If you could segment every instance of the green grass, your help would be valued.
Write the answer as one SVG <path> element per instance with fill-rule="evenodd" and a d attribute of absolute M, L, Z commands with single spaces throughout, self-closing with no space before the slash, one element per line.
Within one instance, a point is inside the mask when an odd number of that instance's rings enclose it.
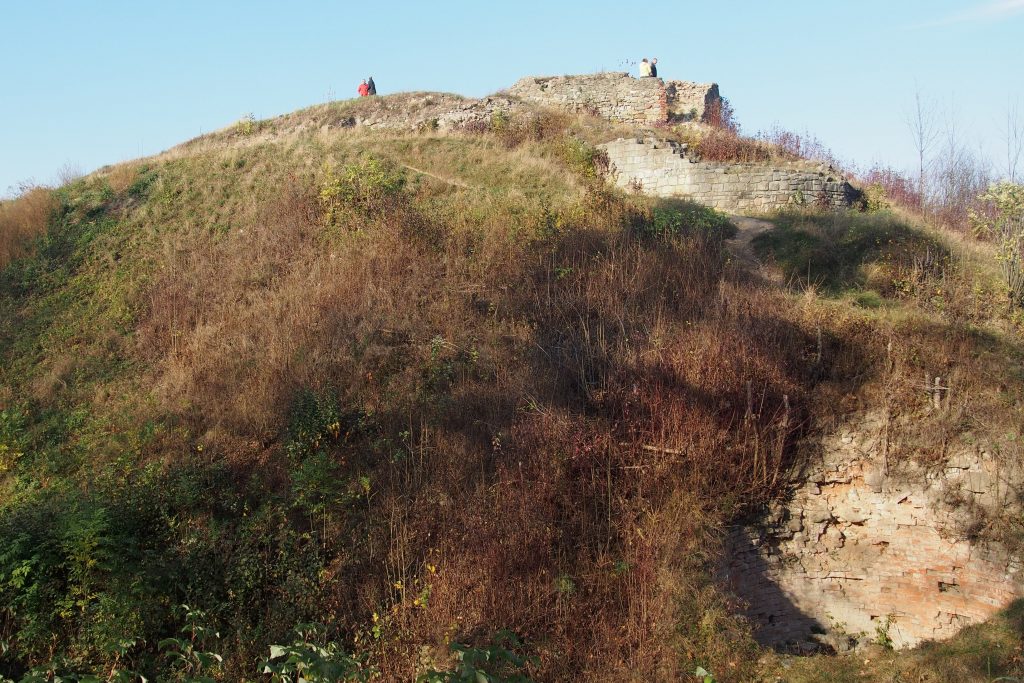
<path fill-rule="evenodd" d="M 782 212 L 772 220 L 777 228 L 755 238 L 753 244 L 759 255 L 773 260 L 781 269 L 787 281 L 798 287 L 811 286 L 831 296 L 839 296 L 846 292 L 863 288 L 868 282 L 867 267 L 874 264 L 896 267 L 911 266 L 915 258 L 930 258 L 929 264 L 949 262 L 950 256 L 948 248 L 932 236 L 911 226 L 895 215 L 886 213 L 860 214 L 849 212 L 826 213 Z"/>

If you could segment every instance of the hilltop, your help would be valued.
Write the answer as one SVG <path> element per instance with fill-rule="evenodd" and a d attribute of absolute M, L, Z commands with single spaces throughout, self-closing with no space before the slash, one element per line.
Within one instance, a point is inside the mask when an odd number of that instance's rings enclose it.
<path fill-rule="evenodd" d="M 624 120 L 588 105 L 553 106 L 522 94 L 551 81 L 528 78 L 522 87 L 477 100 L 428 92 L 333 102 L 263 121 L 247 119 L 149 158 L 111 166 L 54 190 L 38 189 L 0 207 L 0 675 L 17 680 L 29 671 L 135 672 L 162 679 L 257 680 L 273 645 L 297 644 L 291 654 L 360 675 L 400 681 L 456 667 L 450 644 L 466 644 L 468 661 L 508 681 L 517 670 L 536 680 L 684 680 L 701 665 L 721 680 L 879 680 L 882 675 L 935 681 L 1022 674 L 1019 618 L 1017 564 L 1024 365 L 1019 316 L 1009 309 L 989 252 L 891 208 L 868 207 L 838 170 L 744 141 L 744 163 L 711 161 L 717 87 L 702 89 L 707 111 L 669 108 L 665 84 L 641 83 L 667 104 L 655 120 Z M 772 197 L 756 226 L 677 195 L 680 183 L 633 182 L 616 151 L 626 140 L 678 171 L 721 163 L 760 179 L 718 183 L 711 191 L 745 199 Z M 910 558 L 907 539 L 878 522 L 881 516 L 927 529 L 929 557 Z M 882 553 L 892 597 L 857 593 Z M 907 616 L 869 612 L 867 600 L 896 600 Z M 896 652 L 885 647 L 917 644 L 925 631 L 953 640 Z M 927 573 L 959 552 L 967 558 L 956 572 Z M 844 624 L 828 624 L 820 610 L 840 604 Z M 1000 587 L 999 596 L 974 590 L 980 583 Z M 854 597 L 823 606 L 822 594 Z"/>

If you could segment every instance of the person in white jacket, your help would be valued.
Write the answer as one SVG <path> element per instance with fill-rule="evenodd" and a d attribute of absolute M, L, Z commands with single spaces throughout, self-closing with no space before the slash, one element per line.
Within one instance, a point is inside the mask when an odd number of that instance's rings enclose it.
<path fill-rule="evenodd" d="M 641 60 L 639 67 L 639 72 L 640 78 L 649 77 L 652 75 L 651 70 L 651 66 L 646 57 Z"/>

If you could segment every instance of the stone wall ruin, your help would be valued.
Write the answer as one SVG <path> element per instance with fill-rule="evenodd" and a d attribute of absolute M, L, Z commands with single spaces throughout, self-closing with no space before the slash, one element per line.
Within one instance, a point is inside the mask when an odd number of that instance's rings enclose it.
<path fill-rule="evenodd" d="M 508 90 L 507 94 L 543 106 L 579 113 L 590 113 L 618 123 L 651 126 L 676 121 L 703 120 L 715 103 L 721 100 L 717 84 L 701 84 L 682 81 L 665 81 L 659 78 L 634 78 L 625 72 L 605 72 L 589 75 L 522 78 Z"/>
<path fill-rule="evenodd" d="M 811 162 L 797 162 L 782 164 L 752 164 L 704 162 L 690 158 L 685 145 L 655 138 L 621 138 L 600 146 L 609 156 L 611 180 L 622 189 L 641 191 L 652 196 L 685 198 L 724 211 L 763 211 L 795 204 L 804 204 L 831 207 L 848 207 L 858 198 L 859 192 L 832 168 Z"/>

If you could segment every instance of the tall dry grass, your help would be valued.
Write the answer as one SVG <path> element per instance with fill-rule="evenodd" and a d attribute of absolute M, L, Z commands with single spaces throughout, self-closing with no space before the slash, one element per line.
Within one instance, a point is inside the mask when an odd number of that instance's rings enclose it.
<path fill-rule="evenodd" d="M 0 268 L 6 266 L 10 261 L 27 253 L 33 239 L 45 233 L 52 216 L 57 207 L 57 201 L 51 190 L 40 186 L 26 185 L 20 188 L 18 196 L 12 200 L 0 201 Z"/>
<path fill-rule="evenodd" d="M 723 639 L 681 628 L 694 604 L 727 604 L 703 572 L 714 547 L 714 528 L 783 489 L 789 442 L 807 420 L 808 367 L 803 354 L 814 334 L 789 315 L 780 296 L 753 287 L 727 268 L 720 234 L 695 230 L 668 237 L 649 237 L 650 208 L 644 201 L 591 188 L 574 204 L 557 210 L 537 200 L 506 200 L 449 188 L 447 206 L 437 207 L 432 186 L 405 189 L 374 206 L 357 205 L 326 220 L 313 177 L 292 178 L 244 224 L 223 235 L 198 231 L 168 237 L 140 332 L 164 410 L 180 415 L 199 444 L 236 460 L 286 468 L 277 453 L 294 397 L 302 390 L 329 392 L 347 409 L 372 418 L 374 433 L 337 447 L 338 462 L 367 473 L 373 484 L 366 515 L 368 539 L 356 559 L 347 553 L 327 591 L 339 619 L 353 628 L 389 604 L 376 660 L 392 679 L 414 676 L 417 660 L 409 648 L 441 645 L 451 637 L 478 638 L 499 626 L 515 629 L 543 649 L 541 680 L 560 680 L 580 671 L 592 680 L 644 680 L 679 677 L 687 657 L 728 658 L 751 643 L 742 626 L 721 612 Z M 416 604 L 412 596 L 429 585 L 429 600 Z M 332 531 L 336 544 L 347 533 L 341 525 Z"/>

